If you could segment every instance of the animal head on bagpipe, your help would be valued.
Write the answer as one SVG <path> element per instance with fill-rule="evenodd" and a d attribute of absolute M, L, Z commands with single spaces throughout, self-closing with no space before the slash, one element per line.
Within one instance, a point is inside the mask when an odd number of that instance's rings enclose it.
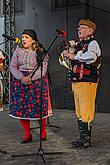
<path fill-rule="evenodd" d="M 63 41 L 62 44 L 61 43 L 58 47 L 59 50 L 64 51 L 62 50 L 67 50 L 71 49 L 75 52 L 73 53 L 76 53 L 83 48 L 84 44 L 83 46 L 83 42 L 75 40 L 69 40 L 71 41 L 65 40 L 67 41 Z"/>
<path fill-rule="evenodd" d="M 70 61 L 69 57 L 65 56 L 65 52 L 64 54 L 65 50 L 70 51 L 71 48 L 72 52 L 76 53 L 75 54 L 80 50 L 84 47 L 83 46 L 82 42 L 75 40 L 71 40 L 69 41 L 63 41 L 63 47 L 62 45 L 63 49 L 63 50 L 59 57 L 59 61 L 60 65 L 62 65 L 66 67 L 66 68 L 71 70 L 71 59 Z"/>

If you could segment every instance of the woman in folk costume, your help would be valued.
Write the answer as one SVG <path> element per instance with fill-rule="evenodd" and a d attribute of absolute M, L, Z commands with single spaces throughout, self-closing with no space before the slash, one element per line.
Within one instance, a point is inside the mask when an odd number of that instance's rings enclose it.
<path fill-rule="evenodd" d="M 14 52 L 11 60 L 10 67 L 10 72 L 12 73 L 13 77 L 11 84 L 10 99 L 10 107 L 9 116 L 14 117 L 12 118 L 20 119 L 20 122 L 24 130 L 25 134 L 24 139 L 23 137 L 22 143 L 27 143 L 32 141 L 32 135 L 30 131 L 30 120 L 38 120 L 39 123 L 40 121 L 41 102 L 41 98 L 42 100 L 42 141 L 46 140 L 46 120 L 48 116 L 52 115 L 52 111 L 49 107 L 49 111 L 48 108 L 48 104 L 50 104 L 49 99 L 49 89 L 47 73 L 48 60 L 49 60 L 48 54 L 44 57 L 43 61 L 42 78 L 42 85 L 41 82 L 41 67 L 39 67 L 31 79 L 30 77 L 34 70 L 37 66 L 39 62 L 39 51 L 41 55 L 43 52 L 43 48 L 39 47 L 39 44 L 36 33 L 33 29 L 25 29 L 22 34 L 22 45 L 17 47 Z M 41 97 L 41 89 L 42 90 L 42 99 Z"/>

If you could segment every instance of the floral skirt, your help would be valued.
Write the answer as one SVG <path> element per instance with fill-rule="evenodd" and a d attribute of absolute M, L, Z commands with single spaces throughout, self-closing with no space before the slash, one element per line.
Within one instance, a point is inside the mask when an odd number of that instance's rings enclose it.
<path fill-rule="evenodd" d="M 49 100 L 48 93 L 49 95 L 48 86 L 48 81 L 47 77 L 43 77 L 41 82 L 41 79 L 34 80 L 33 79 L 32 84 L 28 85 L 23 84 L 21 81 L 14 78 L 11 83 L 10 98 L 10 105 L 9 116 L 11 116 L 15 118 L 21 119 L 25 119 L 36 120 L 40 118 L 40 114 L 42 113 L 42 118 L 49 116 L 50 116 L 50 113 L 48 111 L 48 98 Z M 52 114 L 52 111 L 51 112 Z"/>

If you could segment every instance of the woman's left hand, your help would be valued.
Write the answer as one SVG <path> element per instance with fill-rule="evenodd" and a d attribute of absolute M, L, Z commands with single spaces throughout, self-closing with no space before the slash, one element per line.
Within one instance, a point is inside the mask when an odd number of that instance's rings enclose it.
<path fill-rule="evenodd" d="M 25 76 L 21 78 L 21 81 L 26 85 L 32 84 L 31 83 L 31 78 L 29 76 Z"/>

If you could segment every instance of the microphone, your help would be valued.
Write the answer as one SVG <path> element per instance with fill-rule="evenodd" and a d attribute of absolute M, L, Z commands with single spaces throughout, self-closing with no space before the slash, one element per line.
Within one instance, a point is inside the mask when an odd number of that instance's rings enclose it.
<path fill-rule="evenodd" d="M 63 30 L 56 29 L 57 32 L 59 36 L 66 37 L 66 32 Z"/>
<path fill-rule="evenodd" d="M 2 37 L 4 37 L 9 40 L 14 41 L 14 42 L 19 44 L 20 43 L 20 39 L 19 38 L 15 38 L 11 36 L 5 35 L 7 34 L 2 34 Z"/>

